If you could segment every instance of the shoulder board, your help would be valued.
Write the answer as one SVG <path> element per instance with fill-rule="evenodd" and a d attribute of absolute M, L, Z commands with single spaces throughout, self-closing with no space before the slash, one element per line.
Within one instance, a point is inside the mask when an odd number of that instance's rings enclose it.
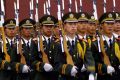
<path fill-rule="evenodd" d="M 92 41 L 96 41 L 98 39 L 94 38 L 93 37 Z"/>
<path fill-rule="evenodd" d="M 60 39 L 56 38 L 58 39 L 55 39 L 55 42 L 60 42 Z"/>
<path fill-rule="evenodd" d="M 37 37 L 32 39 L 33 41 L 37 41 Z"/>

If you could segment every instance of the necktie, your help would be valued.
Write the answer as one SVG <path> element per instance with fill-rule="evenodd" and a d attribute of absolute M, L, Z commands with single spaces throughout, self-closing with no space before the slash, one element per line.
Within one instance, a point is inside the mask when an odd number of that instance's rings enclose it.
<path fill-rule="evenodd" d="M 74 50 L 74 40 L 72 40 L 72 47 Z"/>
<path fill-rule="evenodd" d="M 109 39 L 110 49 L 112 48 L 112 41 L 113 40 Z"/>
<path fill-rule="evenodd" d="M 29 49 L 30 48 L 29 45 L 29 40 L 27 43 L 27 48 Z"/>
<path fill-rule="evenodd" d="M 10 43 L 11 47 L 13 47 L 13 43 L 12 39 Z"/>
<path fill-rule="evenodd" d="M 50 38 L 48 38 L 48 47 L 50 47 Z"/>

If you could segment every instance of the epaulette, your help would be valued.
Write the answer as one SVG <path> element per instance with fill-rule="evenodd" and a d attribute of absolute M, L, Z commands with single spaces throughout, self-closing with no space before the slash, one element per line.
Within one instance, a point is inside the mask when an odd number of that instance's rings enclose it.
<path fill-rule="evenodd" d="M 35 43 L 36 45 L 38 43 L 38 39 L 37 38 L 39 37 L 36 37 L 32 39 Z"/>
<path fill-rule="evenodd" d="M 36 41 L 37 41 L 37 37 L 36 37 L 31 40 Z"/>
<path fill-rule="evenodd" d="M 89 42 L 85 39 L 82 39 L 82 41 L 87 42 Z"/>
<path fill-rule="evenodd" d="M 96 41 L 98 39 L 94 38 L 93 37 L 92 41 Z"/>
<path fill-rule="evenodd" d="M 56 43 L 61 41 L 60 40 L 58 37 L 56 40 L 55 38 L 55 41 Z"/>

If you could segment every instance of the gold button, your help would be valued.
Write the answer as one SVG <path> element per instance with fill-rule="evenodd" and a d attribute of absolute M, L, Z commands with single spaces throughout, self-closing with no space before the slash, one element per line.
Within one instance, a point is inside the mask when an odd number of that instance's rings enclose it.
<path fill-rule="evenodd" d="M 51 53 L 51 51 L 48 52 Z"/>
<path fill-rule="evenodd" d="M 111 58 L 113 56 L 111 53 Z"/>
<path fill-rule="evenodd" d="M 75 57 L 77 55 L 72 55 Z"/>

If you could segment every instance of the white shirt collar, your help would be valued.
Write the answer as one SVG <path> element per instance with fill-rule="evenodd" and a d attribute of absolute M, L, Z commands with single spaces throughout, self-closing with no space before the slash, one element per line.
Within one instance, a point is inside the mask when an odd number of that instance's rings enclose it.
<path fill-rule="evenodd" d="M 113 33 L 114 37 L 117 38 L 118 38 L 119 35 L 115 33 Z"/>
<path fill-rule="evenodd" d="M 11 41 L 14 42 L 15 38 L 11 39 L 7 37 L 6 38 L 6 43 L 11 43 Z"/>
<path fill-rule="evenodd" d="M 105 35 L 102 35 L 103 40 L 107 40 L 106 41 L 109 46 L 110 44 L 109 40 L 111 39 L 112 43 L 113 41 L 113 36 L 110 38 Z"/>
<path fill-rule="evenodd" d="M 28 40 L 27 41 L 24 37 L 23 39 L 24 41 L 27 46 L 28 41 L 29 42 L 29 46 L 30 46 L 32 38 L 31 38 Z M 22 43 L 23 45 L 23 42 Z"/>
<path fill-rule="evenodd" d="M 71 45 L 73 40 L 75 43 L 76 36 L 73 38 L 70 37 L 66 35 L 65 38 L 66 36 L 66 41 L 70 41 Z"/>
<path fill-rule="evenodd" d="M 84 39 L 82 38 L 86 39 L 86 34 L 83 36 L 82 36 L 78 34 L 79 39 Z"/>
<path fill-rule="evenodd" d="M 46 40 L 48 44 L 48 42 L 49 37 L 51 41 L 52 36 L 48 37 L 46 36 L 42 36 L 42 39 L 43 41 Z"/>

